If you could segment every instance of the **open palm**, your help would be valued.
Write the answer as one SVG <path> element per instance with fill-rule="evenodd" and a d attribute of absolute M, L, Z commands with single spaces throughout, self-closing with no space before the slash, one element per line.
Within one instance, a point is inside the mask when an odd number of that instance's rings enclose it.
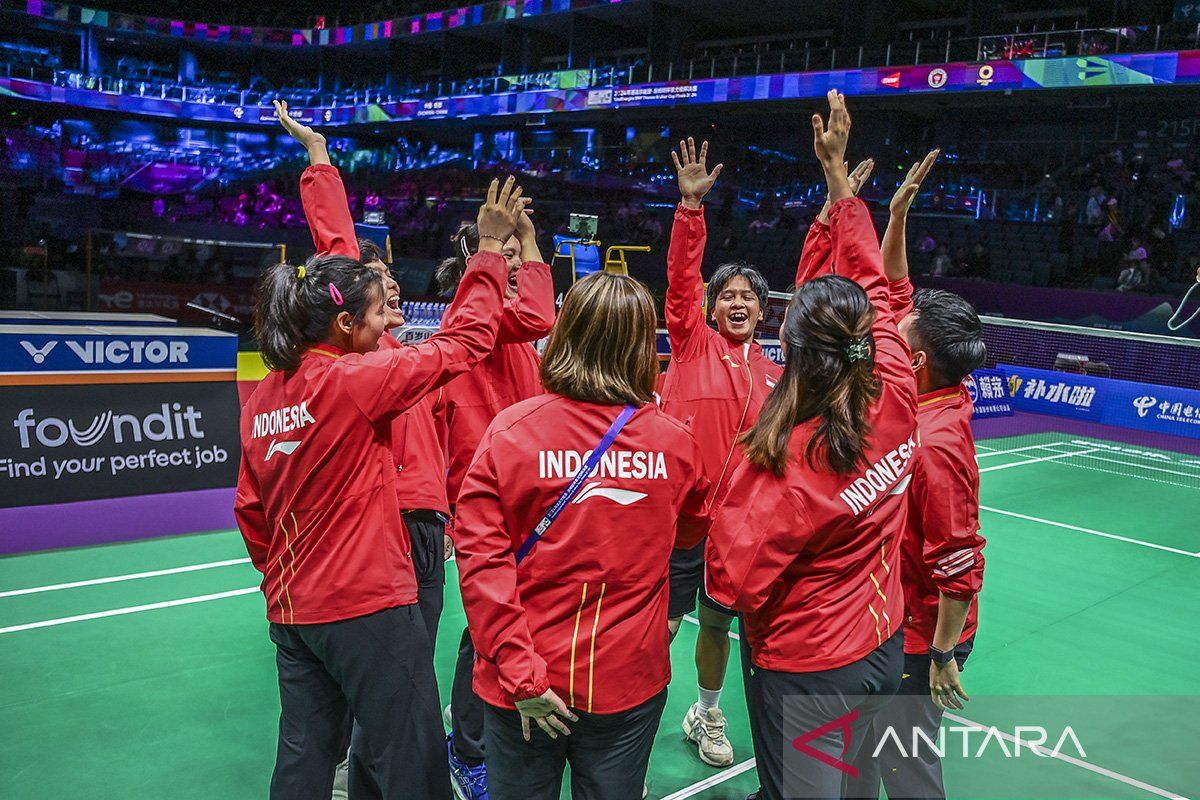
<path fill-rule="evenodd" d="M 289 113 L 286 101 L 273 100 L 278 119 L 282 127 L 295 139 L 306 147 L 316 144 L 324 145 L 326 140 L 323 135 L 295 120 Z"/>
<path fill-rule="evenodd" d="M 693 139 L 689 137 L 686 142 L 680 141 L 679 153 L 672 151 L 672 157 L 677 173 L 679 187 L 683 199 L 698 204 L 711 189 L 723 168 L 723 164 L 718 164 L 709 174 L 706 163 L 708 143 L 703 141 L 698 156 Z"/>
<path fill-rule="evenodd" d="M 901 216 L 906 215 L 917 195 L 923 182 L 940 154 L 940 148 L 929 151 L 922 161 L 913 164 L 905 178 L 901 183 L 889 204 L 890 213 L 894 216 Z"/>

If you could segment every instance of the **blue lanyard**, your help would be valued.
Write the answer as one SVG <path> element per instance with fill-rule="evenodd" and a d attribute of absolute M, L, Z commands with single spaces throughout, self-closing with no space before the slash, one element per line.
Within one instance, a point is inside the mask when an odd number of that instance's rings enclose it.
<path fill-rule="evenodd" d="M 538 523 L 516 552 L 515 559 L 518 565 L 528 556 L 533 548 L 547 530 L 576 495 L 584 482 L 596 468 L 604 454 L 610 447 L 620 431 L 637 410 L 635 406 L 629 405 L 624 407 L 586 461 L 563 492 Z"/>

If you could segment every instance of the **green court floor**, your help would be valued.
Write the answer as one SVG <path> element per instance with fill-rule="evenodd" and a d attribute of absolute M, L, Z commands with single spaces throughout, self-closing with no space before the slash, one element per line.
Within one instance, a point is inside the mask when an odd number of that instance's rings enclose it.
<path fill-rule="evenodd" d="M 265 797 L 273 760 L 278 701 L 262 596 L 237 532 L 228 532 L 0 558 L 0 798 L 7 800 L 137 798 L 246 800 Z M 1191 462 L 1166 454 L 1154 459 L 1095 442 L 1067 438 L 1029 446 L 1026 439 L 981 442 L 983 526 L 989 541 L 980 634 L 963 682 L 974 699 L 960 717 L 987 724 L 976 715 L 998 713 L 995 698 L 1062 695 L 1171 697 L 1199 695 L 1200 503 Z M 1121 715 L 1128 704 L 1115 701 L 1107 737 L 1089 744 L 1086 764 L 1029 755 L 1021 765 L 1058 789 L 1047 797 L 1098 798 L 1187 797 L 1200 786 L 1181 784 L 1200 745 L 1181 735 L 1146 736 Z M 695 693 L 694 624 L 686 625 L 674 645 L 674 678 L 648 781 L 651 798 L 741 799 L 756 786 L 735 649 L 723 702 L 737 756 L 734 767 L 720 771 L 700 763 L 678 726 Z M 451 566 L 437 658 L 444 697 L 463 615 Z M 968 789 L 978 766 L 950 754 L 945 762 L 950 797 L 981 797 Z"/>

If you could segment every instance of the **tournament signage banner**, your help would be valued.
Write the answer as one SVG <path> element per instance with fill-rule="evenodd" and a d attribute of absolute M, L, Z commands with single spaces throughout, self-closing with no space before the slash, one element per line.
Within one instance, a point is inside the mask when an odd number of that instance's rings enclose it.
<path fill-rule="evenodd" d="M 1005 375 L 1014 410 L 1053 415 L 1176 436 L 1200 439 L 1200 391 L 1160 385 L 1000 364 L 997 369 Z"/>
<path fill-rule="evenodd" d="M 0 391 L 0 508 L 5 508 L 226 487 L 235 485 L 239 458 L 239 406 L 235 382 L 144 383 L 117 385 L 62 385 Z"/>
<path fill-rule="evenodd" d="M 982 419 L 1014 415 L 1006 376 L 998 370 L 988 369 L 981 369 L 975 371 L 963 381 L 973 405 L 973 419 Z"/>
<path fill-rule="evenodd" d="M 868 96 L 962 92 L 1002 92 L 1072 88 L 1098 88 L 1129 85 L 1162 86 L 1200 83 L 1200 50 L 1171 52 L 1057 57 L 770 74 L 590 88 L 536 89 L 364 104 L 295 108 L 291 112 L 298 120 L 334 126 L 448 118 L 492 117 L 515 114 L 552 113 L 601 109 L 821 98 L 833 87 L 850 96 Z M 55 85 L 20 78 L 0 77 L 0 94 L 31 100 L 171 118 L 268 125 L 277 125 L 274 111 L 264 106 L 247 106 L 105 92 L 97 88 Z M 71 73 L 86 82 L 89 77 Z"/>
<path fill-rule="evenodd" d="M 222 313 L 246 319 L 252 318 L 255 310 L 255 296 L 251 287 L 173 284 L 105 279 L 100 281 L 97 299 L 102 310 L 114 312 L 138 312 L 168 315 L 175 318 L 198 312 L 190 312 L 187 303 L 192 302 Z"/>
<path fill-rule="evenodd" d="M 93 327 L 0 325 L 0 372 L 15 373 L 202 371 L 229 371 L 236 363 L 237 337 L 219 332 L 196 329 L 114 327 L 110 329 Z"/>

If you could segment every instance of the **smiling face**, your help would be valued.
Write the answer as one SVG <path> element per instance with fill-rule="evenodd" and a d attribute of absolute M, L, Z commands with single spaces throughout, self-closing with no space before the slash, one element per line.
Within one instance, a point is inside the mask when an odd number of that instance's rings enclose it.
<path fill-rule="evenodd" d="M 749 280 L 744 275 L 735 275 L 722 286 L 716 297 L 711 313 L 720 334 L 736 341 L 747 341 L 751 339 L 758 323 L 763 317 L 760 299 L 753 289 Z"/>
<path fill-rule="evenodd" d="M 400 290 L 398 284 L 392 276 L 390 270 L 384 262 L 376 260 L 364 264 L 369 268 L 378 273 L 383 278 L 384 290 L 383 295 L 387 318 L 387 328 L 397 327 L 404 324 L 405 320 L 400 307 Z"/>

